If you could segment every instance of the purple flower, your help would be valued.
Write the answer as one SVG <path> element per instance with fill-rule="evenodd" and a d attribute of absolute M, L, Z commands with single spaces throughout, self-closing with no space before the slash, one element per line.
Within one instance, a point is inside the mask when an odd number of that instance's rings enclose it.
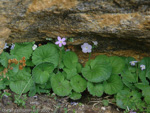
<path fill-rule="evenodd" d="M 66 45 L 66 41 L 65 43 L 66 38 L 64 38 L 60 39 L 62 38 L 58 36 L 58 38 L 57 36 L 58 41 L 54 43 L 57 45 L 59 45 L 59 47 L 62 47 L 62 45 Z"/>
<path fill-rule="evenodd" d="M 135 66 L 135 64 L 139 61 L 130 61 L 131 66 Z"/>
<path fill-rule="evenodd" d="M 12 43 L 10 50 L 11 48 L 11 50 L 14 49 L 15 45 L 15 44 Z"/>
<path fill-rule="evenodd" d="M 145 65 L 141 64 L 143 65 L 140 65 L 141 70 L 144 71 L 142 70 L 146 69 Z"/>
<path fill-rule="evenodd" d="M 132 110 L 130 112 L 131 113 L 137 113 Z"/>
<path fill-rule="evenodd" d="M 87 43 L 83 43 L 85 44 L 81 45 L 82 51 L 85 53 L 91 53 L 92 49 L 92 46 Z"/>
<path fill-rule="evenodd" d="M 3 49 L 6 49 L 10 47 L 8 46 L 6 42 L 5 45 Z"/>

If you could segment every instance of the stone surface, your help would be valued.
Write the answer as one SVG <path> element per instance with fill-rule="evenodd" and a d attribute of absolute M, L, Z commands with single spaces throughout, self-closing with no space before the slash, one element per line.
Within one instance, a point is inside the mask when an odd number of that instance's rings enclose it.
<path fill-rule="evenodd" d="M 85 41 L 86 38 L 86 41 L 90 40 L 94 38 L 100 39 L 109 38 L 112 40 L 112 38 L 121 38 L 129 40 L 134 42 L 134 40 L 141 41 L 145 43 L 150 43 L 150 0 L 129 0 L 131 1 L 125 0 L 0 0 L 0 15 L 5 18 L 5 25 L 2 25 L 7 29 L 8 35 L 10 29 L 11 33 L 8 38 L 4 36 L 1 38 L 7 39 L 8 43 L 20 42 L 31 41 L 44 41 L 46 37 L 56 38 L 57 36 L 66 37 L 72 37 L 78 40 L 73 44 L 79 44 Z"/>

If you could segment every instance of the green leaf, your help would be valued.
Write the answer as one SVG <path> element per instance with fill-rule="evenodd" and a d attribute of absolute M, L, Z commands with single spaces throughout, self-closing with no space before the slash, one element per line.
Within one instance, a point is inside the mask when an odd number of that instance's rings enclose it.
<path fill-rule="evenodd" d="M 6 86 L 4 82 L 0 80 L 0 90 L 5 89 Z"/>
<path fill-rule="evenodd" d="M 72 77 L 70 82 L 72 87 L 74 91 L 78 93 L 82 92 L 86 89 L 87 85 L 87 84 L 86 80 L 81 77 L 80 75 L 75 75 L 77 76 Z"/>
<path fill-rule="evenodd" d="M 29 59 L 33 51 L 32 49 L 33 43 L 34 42 L 26 42 L 24 43 L 15 43 L 15 48 L 10 51 L 10 54 L 13 55 L 14 55 L 18 57 L 18 59 L 22 59 L 22 57 L 25 57 L 27 61 L 27 59 Z"/>
<path fill-rule="evenodd" d="M 59 51 L 57 47 L 55 46 L 57 45 L 51 44 L 46 44 L 48 45 L 44 45 L 39 47 L 33 52 L 32 61 L 35 65 L 39 64 L 43 62 L 48 62 L 53 63 L 55 67 L 58 65 L 59 59 Z"/>
<path fill-rule="evenodd" d="M 94 96 L 101 97 L 103 94 L 104 89 L 102 84 L 98 83 L 94 83 L 88 82 L 87 84 L 87 88 L 90 94 Z"/>
<path fill-rule="evenodd" d="M 5 52 L 2 52 L 1 56 L 0 54 L 0 63 L 5 67 L 9 66 L 8 65 L 9 54 Z"/>
<path fill-rule="evenodd" d="M 70 95 L 68 96 L 73 100 L 79 100 L 80 99 L 82 95 L 80 93 L 74 92 Z"/>
<path fill-rule="evenodd" d="M 17 94 L 26 93 L 29 91 L 32 83 L 31 84 L 32 80 L 25 81 L 21 80 L 19 81 L 14 81 L 16 82 L 11 81 L 10 84 L 10 89 Z"/>
<path fill-rule="evenodd" d="M 29 60 L 26 60 L 26 66 L 30 66 L 33 67 L 34 65 L 31 59 L 27 59 Z"/>
<path fill-rule="evenodd" d="M 82 67 L 83 66 L 79 63 L 77 63 L 77 67 L 75 68 L 77 68 L 77 72 L 80 73 L 81 73 Z"/>
<path fill-rule="evenodd" d="M 64 64 L 67 68 L 71 69 L 76 67 L 78 62 L 78 58 L 76 54 L 77 53 L 75 53 L 71 51 L 69 51 L 65 52 L 65 54 L 63 56 L 63 60 Z"/>
<path fill-rule="evenodd" d="M 10 80 L 10 85 L 9 86 L 12 91 L 18 94 L 25 93 L 29 91 L 33 81 L 31 77 L 30 73 L 26 72 L 24 68 L 23 70 L 19 70 L 17 74 L 12 76 Z"/>
<path fill-rule="evenodd" d="M 13 63 L 9 66 L 13 68 L 12 70 L 8 70 L 8 74 L 7 72 L 6 75 L 10 76 L 8 77 L 13 76 L 19 72 L 19 64 L 15 64 Z"/>
<path fill-rule="evenodd" d="M 136 88 L 133 83 L 128 82 L 126 79 L 122 78 L 122 81 L 124 84 L 126 86 L 130 89 L 135 89 Z"/>
<path fill-rule="evenodd" d="M 110 95 L 115 94 L 120 91 L 123 87 L 123 84 L 121 78 L 117 75 L 111 75 L 111 76 L 108 80 L 104 82 L 104 89 L 105 93 L 109 94 Z"/>
<path fill-rule="evenodd" d="M 46 62 L 44 63 L 42 63 L 38 65 L 34 68 L 32 72 L 33 78 L 33 79 L 35 82 L 36 83 L 42 84 L 46 83 L 49 79 L 51 75 L 51 73 L 52 73 L 54 69 L 54 65 L 50 63 Z"/>
<path fill-rule="evenodd" d="M 69 81 L 73 76 L 77 75 L 77 69 L 76 68 L 68 69 L 69 68 L 64 68 L 64 72 L 66 72 L 65 78 L 66 77 Z"/>
<path fill-rule="evenodd" d="M 102 62 L 102 64 L 107 62 L 108 64 L 108 57 L 105 55 L 101 55 L 97 56 L 94 60 L 90 60 L 88 64 L 87 62 L 86 65 L 89 64 L 91 67 L 92 68 L 97 64 L 101 64 Z"/>
<path fill-rule="evenodd" d="M 60 73 L 57 74 L 52 76 L 51 79 L 51 83 L 53 92 L 59 96 L 69 96 L 67 95 L 71 94 L 71 93 L 72 88 L 69 81 L 64 79 L 64 76 Z"/>
<path fill-rule="evenodd" d="M 121 74 L 121 75 L 123 78 L 124 79 L 129 82 L 132 83 L 138 82 L 136 79 L 137 76 L 136 73 L 133 73 L 128 70 L 126 70 L 126 71 Z"/>
<path fill-rule="evenodd" d="M 127 109 L 126 108 L 128 105 L 129 109 L 135 110 L 137 105 L 140 103 L 142 103 L 141 96 L 142 98 L 141 93 L 137 92 L 139 91 L 133 90 L 134 91 L 126 90 L 121 90 L 121 91 L 117 93 L 116 99 L 117 105 L 118 106 L 123 109 Z"/>
<path fill-rule="evenodd" d="M 143 83 L 138 83 L 134 85 L 136 86 L 136 87 L 142 90 L 150 86 Z"/>
<path fill-rule="evenodd" d="M 82 73 L 83 75 L 88 81 L 96 83 L 101 82 L 106 80 L 110 77 L 112 69 L 109 63 L 105 62 L 97 63 L 95 63 L 95 61 L 92 61 L 90 65 L 92 66 L 90 66 L 86 65 L 82 70 Z M 94 62 L 94 64 L 92 63 Z"/>
<path fill-rule="evenodd" d="M 110 58 L 109 56 L 109 61 L 112 67 L 112 74 L 118 74 L 122 72 L 125 66 L 125 60 L 120 57 L 116 56 L 111 56 Z"/>
<path fill-rule="evenodd" d="M 150 95 L 148 95 L 144 97 L 145 102 L 148 104 L 150 104 Z"/>
<path fill-rule="evenodd" d="M 145 57 L 140 61 L 139 66 L 139 70 L 140 70 L 139 74 L 144 74 L 141 76 L 148 77 L 150 81 L 150 61 L 150 57 Z M 143 65 L 141 64 L 145 65 L 146 69 L 142 70 L 141 71 L 140 65 Z"/>

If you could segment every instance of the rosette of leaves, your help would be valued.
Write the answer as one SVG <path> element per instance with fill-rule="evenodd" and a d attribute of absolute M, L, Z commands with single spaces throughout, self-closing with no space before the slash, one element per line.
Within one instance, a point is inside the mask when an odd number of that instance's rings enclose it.
<path fill-rule="evenodd" d="M 136 110 L 138 105 L 139 109 L 140 108 L 144 107 L 145 105 L 143 101 L 141 99 L 142 96 L 141 93 L 136 90 L 129 91 L 131 90 L 128 89 L 124 89 L 126 90 L 121 90 L 121 91 L 117 93 L 116 99 L 117 105 L 118 106 L 123 109 L 126 109 L 128 105 L 128 107 L 129 109 Z"/>
<path fill-rule="evenodd" d="M 33 81 L 32 82 L 31 74 L 25 71 L 25 69 L 21 70 L 19 70 L 18 73 L 10 78 L 10 82 L 9 86 L 11 90 L 17 94 L 25 93 L 29 91 Z"/>
<path fill-rule="evenodd" d="M 139 77 L 141 81 L 145 84 L 149 84 L 149 83 L 146 79 L 147 77 L 150 81 L 150 58 L 148 57 L 144 57 L 139 63 L 138 72 L 139 70 Z M 141 71 L 140 65 L 145 65 L 146 69 L 142 70 Z"/>
<path fill-rule="evenodd" d="M 120 77 L 121 76 L 119 76 L 115 74 L 114 75 L 110 75 L 112 76 L 106 81 L 104 81 L 103 85 L 104 83 L 104 89 L 105 93 L 109 94 L 110 95 L 118 93 L 121 89 L 122 91 L 123 85 L 122 81 Z"/>
<path fill-rule="evenodd" d="M 78 58 L 76 54 L 77 53 L 75 53 L 71 51 L 68 51 L 64 53 L 63 56 L 63 62 L 66 68 L 67 67 L 69 69 L 76 68 L 78 65 Z"/>
<path fill-rule="evenodd" d="M 76 92 L 72 92 L 72 94 L 68 96 L 73 100 L 79 100 L 80 99 L 82 95 L 81 94 Z"/>
<path fill-rule="evenodd" d="M 34 68 L 32 72 L 33 80 L 36 82 L 34 83 L 42 84 L 46 83 L 50 78 L 52 74 L 54 69 L 54 65 L 53 64 L 48 62 L 44 62 L 44 63 L 39 64 L 36 66 Z"/>
<path fill-rule="evenodd" d="M 37 65 L 38 64 L 42 63 L 43 62 L 49 62 L 53 64 L 54 64 L 55 68 L 58 64 L 59 60 L 59 51 L 56 45 L 52 44 L 47 44 L 42 46 L 41 46 L 36 49 L 33 53 L 32 60 L 33 64 Z"/>
<path fill-rule="evenodd" d="M 72 88 L 70 82 L 63 77 L 65 76 L 61 73 L 59 73 L 57 74 L 52 76 L 51 79 L 51 84 L 53 92 L 59 96 L 69 96 L 67 95 L 71 94 Z"/>
<path fill-rule="evenodd" d="M 94 96 L 101 97 L 103 95 L 104 89 L 103 84 L 99 83 L 95 83 L 87 82 L 87 88 L 90 94 Z"/>
<path fill-rule="evenodd" d="M 29 59 L 32 53 L 33 52 L 32 47 L 34 43 L 35 42 L 26 42 L 22 43 L 15 43 L 15 48 L 10 51 L 10 54 L 13 55 L 17 56 L 19 60 L 23 57 L 25 57 L 27 61 L 27 59 Z"/>
<path fill-rule="evenodd" d="M 125 66 L 125 60 L 123 58 L 116 56 L 111 56 L 110 58 L 109 56 L 109 61 L 112 67 L 112 74 L 120 74 L 123 70 Z"/>
<path fill-rule="evenodd" d="M 111 66 L 106 59 L 101 59 L 104 57 L 100 57 L 100 56 L 94 60 L 89 60 L 91 61 L 87 62 L 86 66 L 83 68 L 82 69 L 82 73 L 85 79 L 89 80 L 88 81 L 96 83 L 101 82 L 107 80 L 110 76 L 112 71 L 112 67 Z"/>
<path fill-rule="evenodd" d="M 72 87 L 75 92 L 79 93 L 83 92 L 86 88 L 87 87 L 87 83 L 86 80 L 79 75 L 75 75 L 75 76 L 71 78 L 70 82 Z"/>

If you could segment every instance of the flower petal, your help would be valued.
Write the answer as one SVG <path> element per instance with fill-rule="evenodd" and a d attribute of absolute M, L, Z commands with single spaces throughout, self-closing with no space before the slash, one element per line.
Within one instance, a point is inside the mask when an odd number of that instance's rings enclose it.
<path fill-rule="evenodd" d="M 67 38 L 62 38 L 61 41 L 65 41 L 66 39 Z"/>
<path fill-rule="evenodd" d="M 66 42 L 62 42 L 63 45 L 66 45 Z"/>
<path fill-rule="evenodd" d="M 62 43 L 59 43 L 59 47 L 62 47 Z"/>
<path fill-rule="evenodd" d="M 58 41 L 61 41 L 61 37 L 59 36 L 57 37 Z"/>
<path fill-rule="evenodd" d="M 58 41 L 54 43 L 58 45 L 60 42 Z"/>

